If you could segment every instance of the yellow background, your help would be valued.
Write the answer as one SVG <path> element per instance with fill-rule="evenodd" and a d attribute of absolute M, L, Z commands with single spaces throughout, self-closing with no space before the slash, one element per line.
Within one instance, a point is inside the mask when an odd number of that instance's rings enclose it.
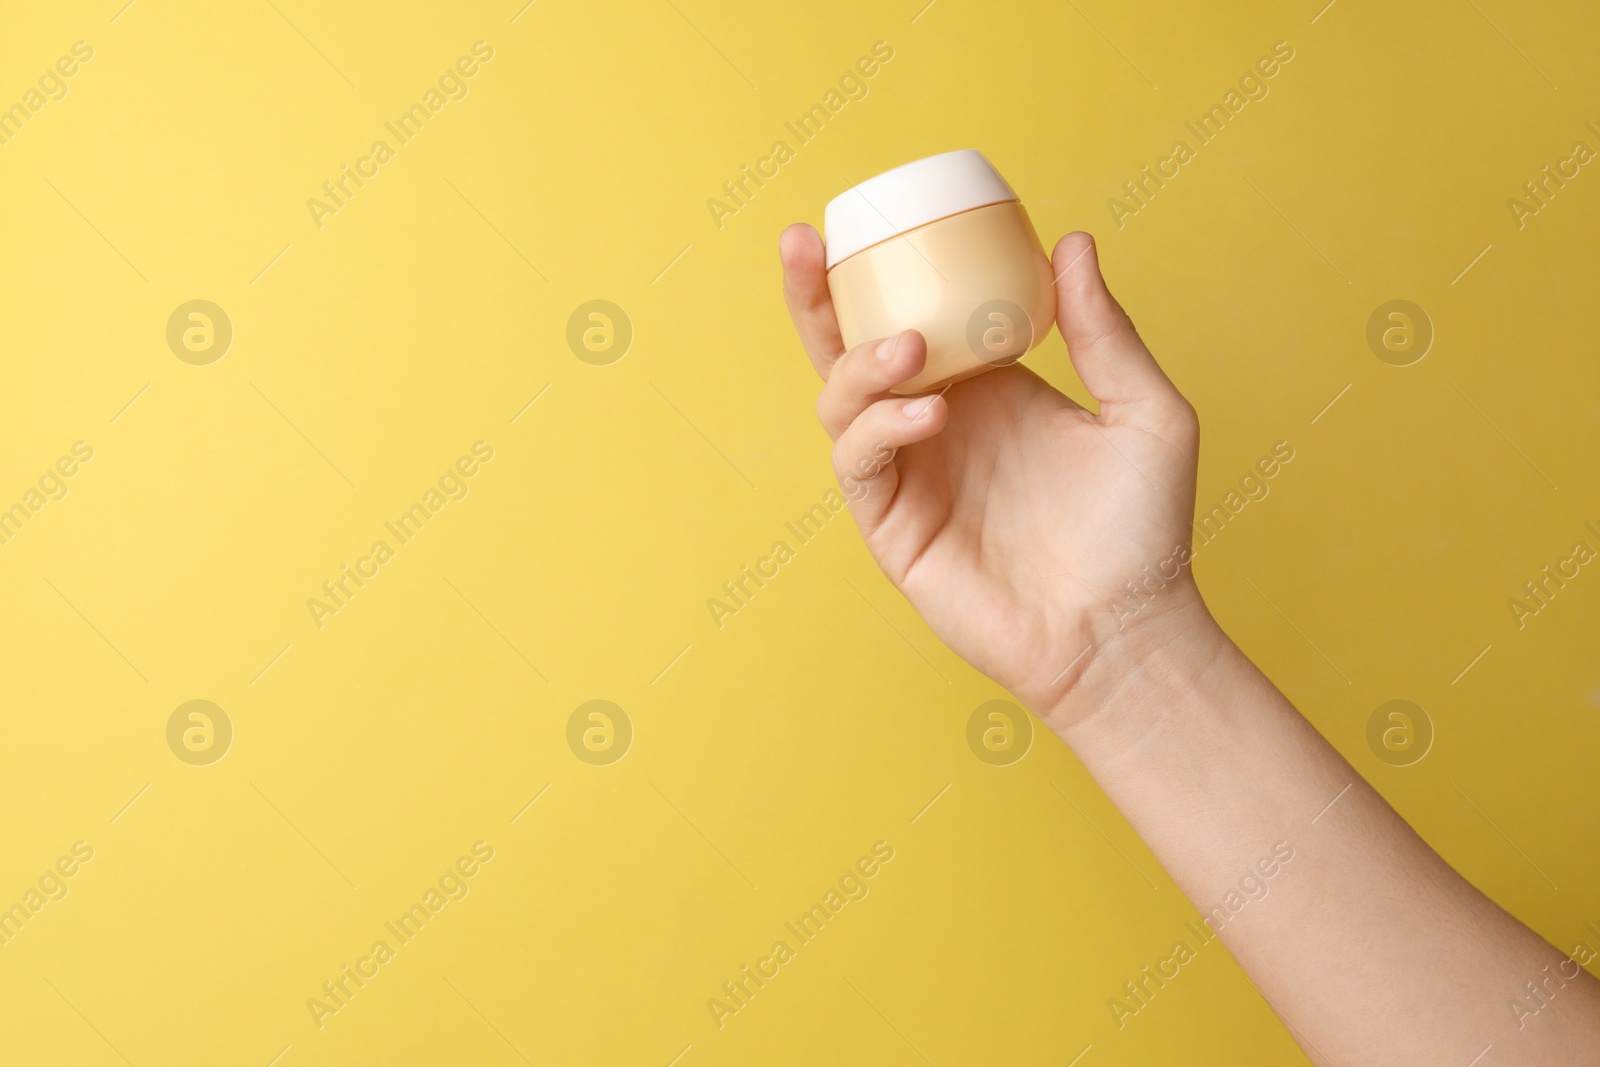
<path fill-rule="evenodd" d="M 748 4 L 717 0 L 354 4 L 103 2 L 5 6 L 0 103 L 10 104 L 80 38 L 95 55 L 0 153 L 0 507 L 19 500 L 77 439 L 96 455 L 0 552 L 5 725 L 0 754 L 0 907 L 14 902 L 79 839 L 96 855 L 0 952 L 0 1061 L 88 1064 L 759 1063 L 1302 1063 L 1288 1035 L 1219 945 L 1208 949 L 1119 1032 L 1105 1002 L 1184 934 L 1191 908 L 1059 741 L 1042 735 L 1018 764 L 989 767 L 966 748 L 968 714 L 1003 693 L 943 648 L 881 577 L 841 516 L 719 631 L 705 605 L 833 484 L 811 406 L 817 385 L 782 311 L 774 239 L 855 180 L 938 150 L 981 147 L 1019 190 L 1047 242 L 1073 227 L 1096 232 L 1109 280 L 1205 423 L 1199 499 L 1208 508 L 1280 440 L 1297 456 L 1200 556 L 1198 575 L 1215 612 L 1317 725 L 1464 874 L 1565 950 L 1597 926 L 1600 576 L 1591 565 L 1519 631 L 1506 602 L 1600 521 L 1595 276 L 1600 177 L 1590 165 L 1519 230 L 1505 202 L 1600 123 L 1600 11 L 1576 2 L 1117 4 Z M 896 858 L 721 1031 L 705 1004 L 880 839 Z M 496 857 L 321 1030 L 305 1004 L 479 839 Z M 340 613 L 316 627 L 305 604 L 480 439 L 496 456 Z M 1106 204 L 1280 40 L 1296 55 L 1223 133 L 1119 230 Z M 705 204 L 881 40 L 895 50 L 869 87 L 720 230 Z M 480 39 L 495 57 L 320 230 L 305 204 Z M 1391 698 L 1421 704 L 1438 735 L 1420 764 L 1388 767 L 1366 746 L 1367 717 Z M 1366 346 L 1367 316 L 1393 298 L 1424 307 L 1437 338 L 1415 366 L 1385 365 Z M 190 767 L 166 747 L 168 715 L 192 698 L 221 705 L 236 733 L 221 762 Z M 625 708 L 636 736 L 620 763 L 587 766 L 566 745 L 568 715 L 592 698 Z M 636 334 L 620 362 L 593 367 L 567 349 L 567 316 L 592 298 L 623 306 Z M 191 367 L 166 347 L 168 315 L 197 297 L 227 310 L 235 340 L 220 362 Z M 1056 336 L 1029 364 L 1082 397 Z"/>

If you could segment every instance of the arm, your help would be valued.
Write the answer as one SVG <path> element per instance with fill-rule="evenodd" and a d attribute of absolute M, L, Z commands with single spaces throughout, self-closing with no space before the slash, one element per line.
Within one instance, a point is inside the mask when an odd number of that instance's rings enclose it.
<path fill-rule="evenodd" d="M 1171 618 L 1125 642 L 1112 641 L 1065 698 L 1063 709 L 1100 708 L 1061 734 L 1220 937 L 1311 1058 L 1321 1064 L 1468 1064 L 1492 1044 L 1481 1065 L 1588 1062 L 1600 1049 L 1600 983 L 1472 887 L 1436 854 L 1307 722 L 1202 610 L 1187 618 Z M 1253 904 L 1238 884 L 1248 874 L 1271 893 Z M 1268 881 L 1256 867 L 1266 856 L 1269 870 L 1283 854 L 1282 842 L 1293 852 Z M 1536 1013 L 1523 983 L 1531 981 L 1547 1005 Z M 1520 1015 L 1510 1007 L 1514 997 L 1529 1005 Z"/>
<path fill-rule="evenodd" d="M 1187 568 L 1198 444 L 1196 414 L 1167 379 L 1104 284 L 1089 236 L 1070 234 L 1055 249 L 1060 327 L 1078 375 L 1099 403 L 1093 415 L 1019 365 L 989 372 L 928 401 L 894 398 L 887 390 L 921 370 L 926 347 L 914 331 L 844 352 L 829 300 L 817 233 L 795 225 L 781 239 L 786 301 L 824 387 L 817 405 L 853 515 L 878 564 L 952 649 L 1018 696 L 1069 745 L 1227 946 L 1311 1058 L 1322 1064 L 1468 1064 L 1492 1045 L 1482 1064 L 1577 1062 L 1600 1051 L 1600 983 L 1460 878 L 1363 780 L 1228 638 L 1210 616 Z M 1532 982 L 1546 1007 L 1520 1018 L 1510 1005 Z M 1268 878 L 1271 894 L 1249 903 L 1248 891 Z"/>

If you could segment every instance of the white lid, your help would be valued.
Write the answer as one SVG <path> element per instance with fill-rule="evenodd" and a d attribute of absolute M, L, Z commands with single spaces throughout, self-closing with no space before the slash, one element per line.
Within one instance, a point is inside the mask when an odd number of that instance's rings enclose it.
<path fill-rule="evenodd" d="M 965 149 L 935 155 L 891 169 L 856 185 L 827 204 L 824 221 L 827 270 L 860 251 L 912 229 L 961 212 L 993 204 L 1019 200 L 1016 194 L 979 150 Z"/>

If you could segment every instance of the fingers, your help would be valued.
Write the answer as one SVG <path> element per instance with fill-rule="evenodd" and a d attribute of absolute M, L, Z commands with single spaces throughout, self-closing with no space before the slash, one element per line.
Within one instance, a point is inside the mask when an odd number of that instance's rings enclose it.
<path fill-rule="evenodd" d="M 896 449 L 936 436 L 948 422 L 949 406 L 941 394 L 909 399 L 896 398 L 880 400 L 867 407 L 838 438 L 833 451 L 834 469 L 862 534 L 869 537 L 883 521 L 899 487 L 899 473 L 894 460 Z"/>
<path fill-rule="evenodd" d="M 814 227 L 807 224 L 794 224 L 785 229 L 779 241 L 780 258 L 783 268 L 785 301 L 805 349 L 819 375 L 826 379 L 834 362 L 845 352 L 837 323 L 825 272 L 825 253 L 822 239 Z"/>
<path fill-rule="evenodd" d="M 1132 322 L 1105 285 L 1092 236 L 1076 231 L 1063 237 L 1054 248 L 1052 261 L 1055 272 L 1058 305 L 1057 322 L 1069 351 L 1069 356 L 1082 382 L 1103 407 L 1178 400 L 1182 399 L 1138 335 Z"/>
<path fill-rule="evenodd" d="M 926 344 L 921 334 L 913 330 L 907 330 L 893 337 L 864 343 L 847 352 L 834 363 L 818 400 L 818 417 L 832 439 L 837 441 L 854 420 L 873 403 L 887 396 L 891 388 L 913 377 L 922 370 L 926 360 Z"/>

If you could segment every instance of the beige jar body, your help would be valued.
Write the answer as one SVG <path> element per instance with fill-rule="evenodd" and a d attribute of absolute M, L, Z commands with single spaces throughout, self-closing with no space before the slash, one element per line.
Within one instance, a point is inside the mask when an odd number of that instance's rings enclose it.
<path fill-rule="evenodd" d="M 829 288 L 845 347 L 915 328 L 926 338 L 928 354 L 924 371 L 893 390 L 899 395 L 919 394 L 1018 360 L 1044 339 L 1054 321 L 1055 297 L 1050 262 L 1022 204 L 1014 200 L 970 209 L 909 230 L 863 250 L 836 264 L 828 273 Z"/>

